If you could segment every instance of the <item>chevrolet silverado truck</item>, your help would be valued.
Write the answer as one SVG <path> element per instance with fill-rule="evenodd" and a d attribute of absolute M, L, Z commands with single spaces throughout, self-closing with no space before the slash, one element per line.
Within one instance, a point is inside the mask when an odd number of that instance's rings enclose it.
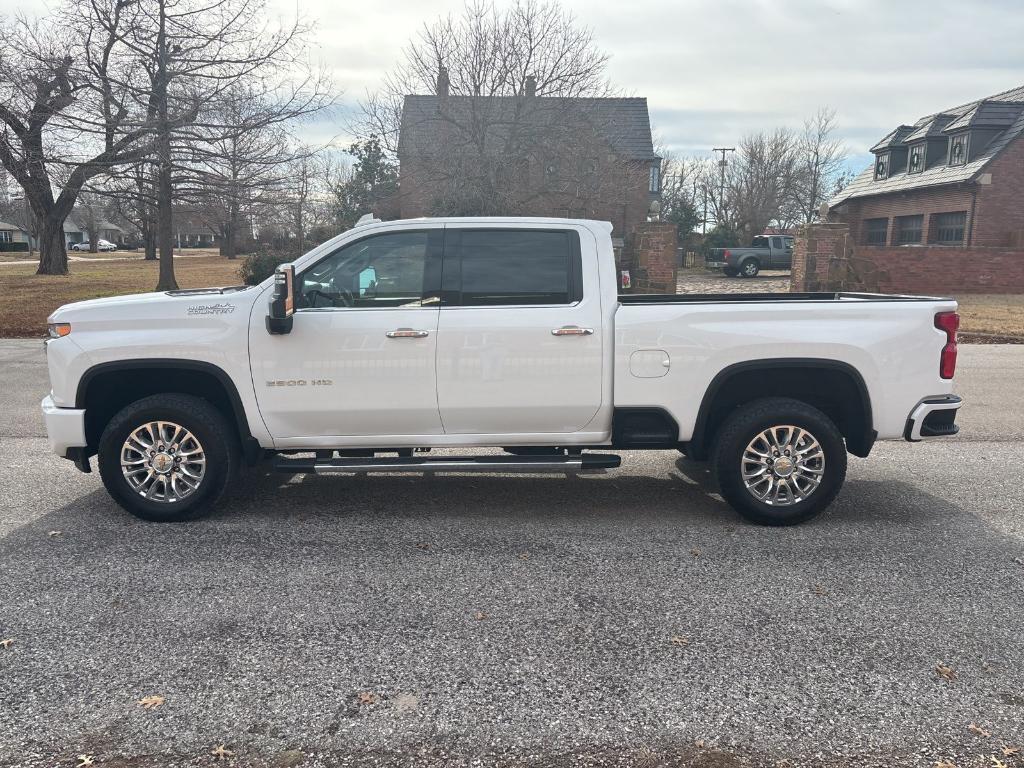
<path fill-rule="evenodd" d="M 952 435 L 961 400 L 951 391 L 957 352 L 958 305 L 950 299 L 844 293 L 713 295 L 619 295 L 609 222 L 535 218 L 449 218 L 363 223 L 305 254 L 257 286 L 171 291 L 84 301 L 63 306 L 51 315 L 46 350 L 52 390 L 41 403 L 52 450 L 88 473 L 95 455 L 104 486 L 122 507 L 148 521 L 175 521 L 197 517 L 224 495 L 235 475 L 248 464 L 294 474 L 487 472 L 564 473 L 602 472 L 620 466 L 620 450 L 672 450 L 712 464 L 721 496 L 750 521 L 774 525 L 796 524 L 821 512 L 840 493 L 849 454 L 866 458 L 877 439 L 914 441 Z"/>
<path fill-rule="evenodd" d="M 711 249 L 705 261 L 706 268 L 721 269 L 726 276 L 732 277 L 739 276 L 749 278 L 755 277 L 762 269 L 789 270 L 792 265 L 792 255 L 794 240 L 792 236 L 763 235 L 752 238 L 751 247 L 739 247 Z"/>

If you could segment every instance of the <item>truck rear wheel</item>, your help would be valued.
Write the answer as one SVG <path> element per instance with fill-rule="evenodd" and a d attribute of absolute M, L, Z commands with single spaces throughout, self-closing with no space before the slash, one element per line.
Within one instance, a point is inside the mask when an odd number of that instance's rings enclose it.
<path fill-rule="evenodd" d="M 747 278 L 753 278 L 759 273 L 760 267 L 758 260 L 755 258 L 750 258 L 743 262 L 739 267 L 739 276 Z"/>
<path fill-rule="evenodd" d="M 732 267 L 723 267 L 723 274 L 728 277 L 737 277 L 738 273 L 737 269 Z"/>
<path fill-rule="evenodd" d="M 816 516 L 834 500 L 844 482 L 846 470 L 846 451 L 842 436 L 832 421 L 819 410 L 803 402 L 787 398 L 765 398 L 740 407 L 728 417 L 717 436 L 713 465 L 722 496 L 743 517 L 754 523 L 777 526 L 798 524 Z"/>
<path fill-rule="evenodd" d="M 101 477 L 108 492 L 122 507 L 137 517 L 154 522 L 170 522 L 195 519 L 220 498 L 239 465 L 239 450 L 236 436 L 221 413 L 208 402 L 196 397 L 173 393 L 150 396 L 129 404 L 113 417 L 106 427 L 99 442 L 98 461 Z"/>

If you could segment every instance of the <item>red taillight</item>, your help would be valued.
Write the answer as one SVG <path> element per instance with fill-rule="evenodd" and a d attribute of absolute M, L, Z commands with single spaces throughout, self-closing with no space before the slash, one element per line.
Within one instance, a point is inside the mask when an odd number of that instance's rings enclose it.
<path fill-rule="evenodd" d="M 728 261 L 729 257 L 730 259 L 731 253 L 729 249 L 725 249 L 723 252 L 723 259 Z"/>
<path fill-rule="evenodd" d="M 942 312 L 935 315 L 934 323 L 935 327 L 945 332 L 947 340 L 940 355 L 940 377 L 944 379 L 952 379 L 954 376 L 957 358 L 957 333 L 960 322 L 959 315 L 955 312 Z"/>

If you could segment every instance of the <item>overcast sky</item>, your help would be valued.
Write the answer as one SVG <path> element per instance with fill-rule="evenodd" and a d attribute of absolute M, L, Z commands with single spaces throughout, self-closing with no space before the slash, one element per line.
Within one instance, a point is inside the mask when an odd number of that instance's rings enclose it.
<path fill-rule="evenodd" d="M 785 125 L 797 127 L 821 105 L 836 108 L 840 131 L 859 165 L 865 163 L 866 150 L 893 127 L 932 112 L 1024 84 L 1024 0 L 563 0 L 611 56 L 609 75 L 614 85 L 631 95 L 647 97 L 657 139 L 680 154 L 703 152 L 714 146 L 731 146 L 745 133 Z M 306 128 L 310 138 L 321 139 L 344 133 L 349 111 L 395 62 L 404 44 L 424 22 L 462 8 L 462 0 L 388 0 L 376 3 L 335 0 L 267 0 L 285 18 L 298 12 L 316 23 L 317 54 L 334 73 L 338 86 L 344 90 L 342 109 L 329 121 Z M 0 13 L 55 7 L 57 0 L 0 0 Z"/>

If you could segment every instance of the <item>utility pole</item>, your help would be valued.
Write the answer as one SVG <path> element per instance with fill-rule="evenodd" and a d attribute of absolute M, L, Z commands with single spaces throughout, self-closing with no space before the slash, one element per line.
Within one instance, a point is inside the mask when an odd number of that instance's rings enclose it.
<path fill-rule="evenodd" d="M 721 152 L 721 158 L 718 163 L 720 171 L 720 182 L 716 221 L 716 226 L 722 224 L 717 219 L 722 213 L 724 197 L 725 177 L 725 173 L 727 165 L 726 153 L 731 152 L 735 152 L 735 147 L 729 148 L 713 148 L 713 152 Z"/>

